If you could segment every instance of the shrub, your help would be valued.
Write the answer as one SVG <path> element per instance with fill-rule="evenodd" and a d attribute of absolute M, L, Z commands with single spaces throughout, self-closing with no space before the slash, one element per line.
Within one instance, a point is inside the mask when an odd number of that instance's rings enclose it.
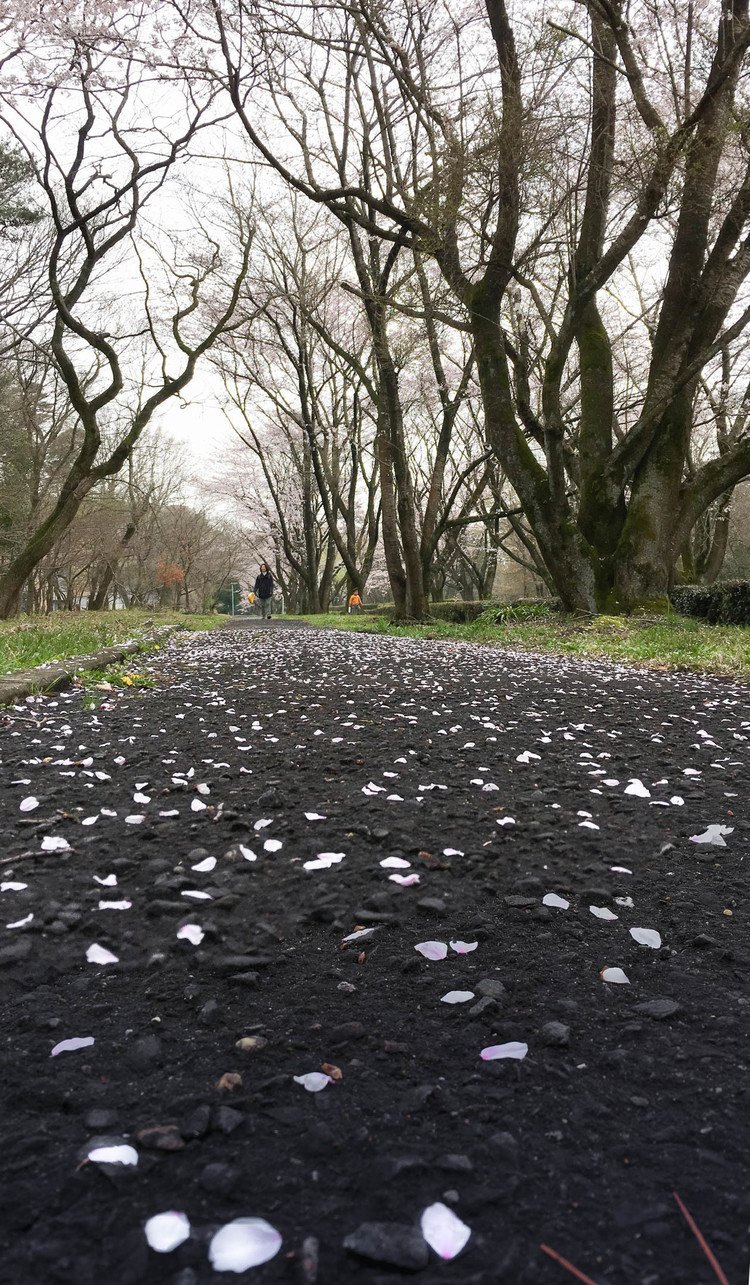
<path fill-rule="evenodd" d="M 493 605 L 490 601 L 483 601 L 445 600 L 447 601 L 431 603 L 429 610 L 430 617 L 436 620 L 454 624 L 466 624 L 475 621 L 489 608 Z"/>
<path fill-rule="evenodd" d="M 725 624 L 750 626 L 750 580 L 723 581 L 712 585 L 678 586 L 673 589 L 670 595 L 670 600 L 675 610 L 680 614 L 705 620 L 711 624 Z"/>

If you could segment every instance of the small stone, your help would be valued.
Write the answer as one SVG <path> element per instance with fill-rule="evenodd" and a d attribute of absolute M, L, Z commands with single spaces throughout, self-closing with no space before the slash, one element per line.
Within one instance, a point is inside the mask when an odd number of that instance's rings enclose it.
<path fill-rule="evenodd" d="M 245 1117 L 242 1113 L 228 1106 L 220 1106 L 214 1110 L 212 1123 L 215 1130 L 228 1135 L 235 1131 L 243 1122 Z"/>
<path fill-rule="evenodd" d="M 172 1152 L 184 1149 L 185 1144 L 177 1124 L 166 1124 L 147 1127 L 138 1131 L 135 1136 L 143 1148 L 149 1149 Z"/>
<path fill-rule="evenodd" d="M 235 1047 L 237 1050 L 246 1054 L 251 1054 L 259 1052 L 268 1046 L 268 1039 L 260 1035 L 246 1036 L 236 1041 Z"/>
<path fill-rule="evenodd" d="M 497 1001 L 489 996 L 485 996 L 474 1005 L 468 1009 L 468 1013 L 472 1016 L 476 1017 L 481 1016 L 489 1012 L 494 1012 L 497 1008 Z"/>
<path fill-rule="evenodd" d="M 668 998 L 660 998 L 636 1005 L 634 1011 L 645 1015 L 657 1020 L 664 1020 L 674 1015 L 681 1010 L 681 1005 L 675 1000 Z"/>
<path fill-rule="evenodd" d="M 343 1245 L 347 1251 L 374 1262 L 388 1264 L 405 1270 L 418 1271 L 425 1267 L 428 1261 L 428 1247 L 418 1228 L 396 1223 L 380 1223 L 372 1222 L 362 1224 L 352 1233 L 345 1237 Z"/>
<path fill-rule="evenodd" d="M 551 1021 L 542 1026 L 539 1032 L 542 1043 L 550 1047 L 565 1047 L 569 1045 L 570 1039 L 570 1027 L 561 1022 Z"/>
<path fill-rule="evenodd" d="M 426 912 L 441 916 L 445 914 L 447 910 L 446 904 L 442 899 L 430 897 L 425 897 L 416 902 L 418 908 Z M 380 1224 L 372 1224 L 374 1226 Z"/>
<path fill-rule="evenodd" d="M 474 1169 L 473 1163 L 469 1157 L 465 1155 L 455 1154 L 448 1154 L 438 1158 L 435 1163 L 437 1167 L 445 1171 L 461 1173 L 471 1173 Z"/>
<path fill-rule="evenodd" d="M 193 1111 L 186 1118 L 181 1126 L 180 1131 L 185 1138 L 192 1139 L 203 1137 L 208 1131 L 210 1123 L 211 1109 L 207 1104 L 202 1104 Z"/>
<path fill-rule="evenodd" d="M 87 1128 L 97 1131 L 103 1131 L 113 1127 L 117 1124 L 118 1118 L 118 1111 L 104 1108 L 94 1108 L 87 1113 L 84 1121 Z"/>
<path fill-rule="evenodd" d="M 516 1164 L 519 1151 L 519 1144 L 517 1139 L 511 1134 L 507 1132 L 499 1132 L 489 1136 L 488 1143 L 493 1149 L 497 1153 L 506 1160 Z"/>
<path fill-rule="evenodd" d="M 491 978 L 480 979 L 474 988 L 476 992 L 482 996 L 491 998 L 495 1000 L 501 1000 L 505 998 L 507 992 L 505 987 L 499 979 Z"/>
<path fill-rule="evenodd" d="M 199 1014 L 199 1022 L 203 1025 L 211 1026 L 216 1024 L 220 1015 L 220 1007 L 217 999 L 210 999 L 202 1007 Z"/>
<path fill-rule="evenodd" d="M 703 933 L 696 936 L 690 943 L 692 947 L 699 948 L 705 948 L 716 947 L 718 944 L 716 940 L 708 935 Z"/>
<path fill-rule="evenodd" d="M 346 993 L 350 994 L 356 992 L 356 986 L 348 981 L 343 981 L 337 985 L 337 990 Z"/>

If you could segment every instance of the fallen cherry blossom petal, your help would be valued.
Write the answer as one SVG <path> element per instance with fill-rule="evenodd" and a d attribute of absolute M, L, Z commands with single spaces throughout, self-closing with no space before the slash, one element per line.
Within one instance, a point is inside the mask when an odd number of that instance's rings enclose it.
<path fill-rule="evenodd" d="M 528 1050 L 528 1044 L 516 1041 L 511 1041 L 503 1044 L 489 1046 L 481 1050 L 480 1057 L 486 1061 L 504 1059 L 513 1059 L 520 1060 L 526 1057 Z"/>
<path fill-rule="evenodd" d="M 710 824 L 703 833 L 690 836 L 690 841 L 695 843 L 726 847 L 727 846 L 723 836 L 733 834 L 734 827 L 728 826 L 721 824 Z"/>
<path fill-rule="evenodd" d="M 275 852 L 280 850 L 283 846 L 282 841 L 272 839 L 264 841 L 264 850 L 268 852 Z"/>
<path fill-rule="evenodd" d="M 145 1237 L 150 1248 L 159 1253 L 169 1253 L 188 1240 L 191 1234 L 191 1226 L 188 1218 L 183 1212 L 173 1211 L 168 1211 L 153 1216 L 147 1220 L 144 1227 Z"/>
<path fill-rule="evenodd" d="M 88 1152 L 87 1160 L 103 1164 L 119 1164 L 129 1166 L 138 1165 L 138 1154 L 134 1147 L 128 1144 L 97 1146 Z"/>
<path fill-rule="evenodd" d="M 401 886 L 406 887 L 412 886 L 420 882 L 420 878 L 419 874 L 415 873 L 406 876 L 397 873 L 389 875 L 389 880 L 395 882 Z"/>
<path fill-rule="evenodd" d="M 209 872 L 215 869 L 218 860 L 214 856 L 209 856 L 191 867 L 192 870 L 202 873 L 205 872 Z"/>
<path fill-rule="evenodd" d="M 11 929 L 15 929 L 24 927 L 32 921 L 34 917 L 33 913 L 30 913 L 20 920 L 6 924 L 6 928 Z"/>
<path fill-rule="evenodd" d="M 203 939 L 205 934 L 198 924 L 185 924 L 178 930 L 176 935 L 179 940 L 186 940 L 194 945 L 198 945 Z"/>
<path fill-rule="evenodd" d="M 421 1231 L 425 1241 L 442 1259 L 449 1261 L 456 1257 L 465 1247 L 471 1236 L 471 1229 L 459 1219 L 451 1209 L 441 1202 L 437 1202 L 423 1210 L 420 1220 Z"/>
<path fill-rule="evenodd" d="M 39 805 L 39 800 L 33 796 L 28 796 L 22 800 L 19 806 L 19 810 L 23 813 L 27 813 L 36 809 Z"/>
<path fill-rule="evenodd" d="M 448 992 L 441 997 L 441 1002 L 451 1004 L 463 1003 L 467 1002 L 475 997 L 475 993 L 471 991 L 454 990 Z"/>
<path fill-rule="evenodd" d="M 57 836 L 46 836 L 42 841 L 41 850 L 47 852 L 62 851 L 66 851 L 70 850 L 70 845 L 65 838 Z"/>
<path fill-rule="evenodd" d="M 101 965 L 111 964 L 120 962 L 118 957 L 108 950 L 102 947 L 98 944 L 94 943 L 86 950 L 86 958 L 88 962 Z"/>
<path fill-rule="evenodd" d="M 215 1271 L 241 1273 L 270 1260 L 278 1253 L 282 1243 L 282 1237 L 268 1222 L 260 1218 L 238 1218 L 222 1227 L 211 1239 L 208 1252 L 210 1261 Z"/>
<path fill-rule="evenodd" d="M 609 921 L 613 921 L 618 919 L 618 916 L 606 907 L 590 905 L 589 910 L 592 915 L 602 920 Z"/>
<path fill-rule="evenodd" d="M 449 943 L 451 949 L 458 954 L 466 954 L 472 952 L 478 948 L 478 942 L 467 942 L 459 940 L 451 940 Z"/>
<path fill-rule="evenodd" d="M 546 906 L 565 910 L 569 908 L 571 902 L 555 893 L 547 893 L 542 900 L 542 904 Z"/>
<path fill-rule="evenodd" d="M 387 857 L 380 861 L 380 866 L 384 868 L 403 869 L 410 867 L 411 863 L 405 859 L 393 856 L 394 857 Z"/>
<path fill-rule="evenodd" d="M 445 959 L 448 952 L 448 948 L 446 943 L 437 941 L 426 941 L 416 945 L 415 950 L 428 960 L 437 961 Z"/>
<path fill-rule="evenodd" d="M 332 1077 L 322 1072 L 313 1072 L 293 1077 L 295 1083 L 302 1085 L 307 1092 L 318 1092 L 324 1089 L 330 1083 L 334 1082 Z"/>
<path fill-rule="evenodd" d="M 662 938 L 657 930 L 635 927 L 629 929 L 631 937 L 639 944 L 653 949 L 657 949 L 662 945 Z"/>
<path fill-rule="evenodd" d="M 85 1037 L 73 1037 L 64 1040 L 55 1045 L 51 1051 L 50 1056 L 54 1057 L 63 1052 L 74 1051 L 94 1045 L 95 1041 L 94 1037 L 89 1036 Z"/>
<path fill-rule="evenodd" d="M 625 795 L 631 795 L 644 798 L 651 798 L 650 792 L 639 779 L 635 778 L 630 780 L 624 791 Z"/>
<path fill-rule="evenodd" d="M 98 910 L 105 910 L 107 909 L 122 911 L 130 909 L 132 906 L 132 902 L 128 900 L 124 899 L 122 900 L 114 901 L 100 900 L 98 904 Z"/>
<path fill-rule="evenodd" d="M 621 968 L 617 967 L 606 967 L 600 971 L 600 976 L 603 981 L 612 984 L 629 984 L 629 979 Z"/>
<path fill-rule="evenodd" d="M 241 844 L 238 846 L 241 854 L 246 861 L 257 861 L 257 855 L 249 848 Z"/>
<path fill-rule="evenodd" d="M 95 882 L 105 887 L 112 887 L 117 885 L 117 878 L 115 874 L 110 874 L 104 877 L 100 877 L 96 875 L 93 876 Z"/>
<path fill-rule="evenodd" d="M 370 927 L 357 930 L 344 938 L 342 944 L 348 943 L 363 938 L 372 934 L 376 931 L 374 927 Z"/>

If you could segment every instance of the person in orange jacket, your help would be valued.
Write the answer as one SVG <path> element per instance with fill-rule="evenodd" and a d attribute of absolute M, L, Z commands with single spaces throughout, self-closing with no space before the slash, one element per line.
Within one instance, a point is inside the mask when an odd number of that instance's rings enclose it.
<path fill-rule="evenodd" d="M 348 614 L 360 614 L 362 607 L 362 600 L 357 590 L 355 590 L 350 596 L 348 600 Z"/>

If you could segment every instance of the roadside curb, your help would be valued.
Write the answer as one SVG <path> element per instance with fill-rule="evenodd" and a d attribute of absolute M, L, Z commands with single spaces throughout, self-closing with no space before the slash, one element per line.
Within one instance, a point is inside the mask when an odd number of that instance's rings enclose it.
<path fill-rule="evenodd" d="M 71 685 L 79 673 L 104 668 L 121 662 L 130 656 L 149 651 L 176 633 L 188 629 L 186 625 L 176 624 L 160 626 L 144 637 L 106 647 L 92 654 L 67 658 L 64 662 L 43 665 L 0 676 L 0 706 L 9 706 L 32 695 L 42 695 L 65 689 Z"/>

